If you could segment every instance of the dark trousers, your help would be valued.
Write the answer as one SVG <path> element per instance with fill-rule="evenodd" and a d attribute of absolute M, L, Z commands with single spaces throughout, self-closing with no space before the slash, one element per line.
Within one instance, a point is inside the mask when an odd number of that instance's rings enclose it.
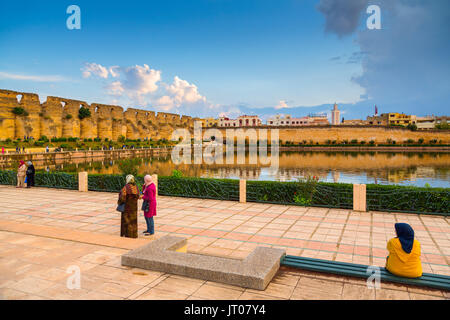
<path fill-rule="evenodd" d="M 151 234 L 154 234 L 154 221 L 153 217 L 145 217 L 146 222 L 147 226 L 147 232 Z"/>
<path fill-rule="evenodd" d="M 34 175 L 27 175 L 27 187 L 30 187 L 35 185 Z"/>

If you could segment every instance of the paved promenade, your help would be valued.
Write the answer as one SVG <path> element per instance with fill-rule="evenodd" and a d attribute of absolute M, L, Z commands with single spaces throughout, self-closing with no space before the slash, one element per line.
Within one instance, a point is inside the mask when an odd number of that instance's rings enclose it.
<path fill-rule="evenodd" d="M 16 299 L 103 299 L 107 298 L 128 299 L 324 299 L 416 299 L 449 298 L 448 292 L 415 288 L 383 283 L 381 290 L 369 290 L 362 280 L 282 268 L 267 289 L 262 292 L 144 270 L 121 267 L 119 258 L 121 254 L 166 234 L 188 237 L 188 251 L 240 258 L 244 257 L 258 245 L 284 248 L 288 254 L 332 260 L 384 266 L 387 240 L 395 236 L 394 222 L 407 222 L 413 227 L 422 246 L 422 258 L 424 272 L 450 275 L 450 229 L 448 217 L 374 212 L 361 213 L 345 210 L 302 207 L 183 198 L 158 196 L 158 214 L 155 219 L 156 233 L 153 237 L 140 236 L 145 226 L 143 215 L 139 216 L 139 239 L 118 238 L 120 217 L 115 211 L 117 194 L 111 193 L 69 191 L 43 188 L 19 189 L 8 186 L 0 186 L 0 293 L 0 298 Z M 69 265 L 79 265 L 82 271 L 82 290 L 67 290 L 65 283 L 68 275 L 65 271 Z"/>

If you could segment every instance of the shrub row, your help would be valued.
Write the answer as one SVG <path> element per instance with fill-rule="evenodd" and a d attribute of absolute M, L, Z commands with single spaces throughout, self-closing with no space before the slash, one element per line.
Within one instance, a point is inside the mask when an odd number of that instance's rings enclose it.
<path fill-rule="evenodd" d="M 408 186 L 382 185 L 368 184 L 366 188 L 367 209 L 377 211 L 393 211 L 417 213 L 428 213 L 446 215 L 450 215 L 450 188 L 438 188 L 418 187 Z"/>
<path fill-rule="evenodd" d="M 43 187 L 63 189 L 67 189 L 78 190 L 78 175 L 75 173 L 71 173 L 57 172 L 53 173 L 41 172 L 36 172 L 35 177 L 35 186 L 39 187 Z M 17 185 L 17 173 L 14 171 L 0 171 L 0 184 L 7 185 Z"/>
<path fill-rule="evenodd" d="M 158 177 L 158 195 L 189 197 L 214 199 L 227 200 L 239 200 L 239 180 L 229 179 L 215 179 L 207 178 L 185 177 Z"/>
<path fill-rule="evenodd" d="M 351 209 L 353 205 L 353 188 L 352 184 L 318 182 L 309 190 L 310 196 L 299 197 L 299 194 L 304 194 L 304 188 L 297 182 L 257 181 L 247 181 L 247 201 L 292 205 L 302 205 Z M 367 210 L 422 213 L 450 215 L 450 188 L 429 188 L 389 185 L 367 185 Z M 158 194 L 168 196 L 189 197 L 239 201 L 239 180 L 233 179 L 218 179 L 187 177 L 159 176 L 158 181 Z M 77 173 L 54 173 L 36 172 L 36 186 L 45 187 L 71 189 L 78 189 Z M 124 175 L 89 174 L 88 181 L 88 189 L 92 191 L 119 192 L 125 183 Z M 0 171 L 0 184 L 13 185 L 17 184 L 16 171 Z M 143 176 L 136 176 L 137 182 L 140 189 L 143 183 Z"/>

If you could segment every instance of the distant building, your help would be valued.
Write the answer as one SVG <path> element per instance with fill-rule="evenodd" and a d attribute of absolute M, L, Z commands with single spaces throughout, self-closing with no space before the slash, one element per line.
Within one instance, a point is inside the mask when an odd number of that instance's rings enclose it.
<path fill-rule="evenodd" d="M 331 111 L 332 120 L 331 123 L 333 125 L 339 125 L 340 123 L 340 112 L 336 103 L 335 102 L 333 109 Z"/>
<path fill-rule="evenodd" d="M 297 126 L 320 125 L 328 125 L 329 123 L 328 119 L 326 114 L 311 114 L 305 117 L 297 118 L 292 118 L 291 115 L 278 115 L 271 117 L 267 120 L 267 126 Z"/>
<path fill-rule="evenodd" d="M 287 115 L 283 116 L 281 115 L 277 115 L 273 117 L 270 117 L 267 121 L 267 125 L 272 126 L 296 126 L 307 125 L 308 123 L 308 119 L 307 117 L 297 118 L 292 118 L 291 115 Z"/>
<path fill-rule="evenodd" d="M 401 113 L 383 113 L 379 116 L 375 115 L 371 117 L 369 116 L 368 116 L 366 121 L 368 125 L 380 125 L 384 126 L 393 125 L 399 125 L 406 126 L 409 124 L 416 124 L 417 120 L 415 115 L 408 115 Z"/>
<path fill-rule="evenodd" d="M 240 116 L 236 119 L 230 119 L 227 117 L 220 117 L 218 121 L 218 126 L 221 127 L 244 127 L 261 126 L 262 123 L 258 116 L 245 115 L 241 115 L 243 116 Z"/>
<path fill-rule="evenodd" d="M 317 113 L 315 114 L 309 114 L 308 117 L 309 125 L 328 125 L 330 124 L 326 113 Z"/>
<path fill-rule="evenodd" d="M 434 129 L 436 124 L 436 117 L 432 116 L 426 116 L 424 117 L 417 117 L 416 121 L 417 119 L 416 125 L 418 129 Z"/>
<path fill-rule="evenodd" d="M 448 117 L 446 116 L 437 116 L 431 115 L 433 116 L 417 117 L 416 120 L 416 125 L 418 129 L 426 130 L 429 129 L 435 129 L 436 125 L 438 125 L 448 123 Z"/>
<path fill-rule="evenodd" d="M 219 119 L 215 119 L 210 117 L 211 118 L 207 118 L 203 119 L 203 127 L 215 127 L 219 126 Z"/>

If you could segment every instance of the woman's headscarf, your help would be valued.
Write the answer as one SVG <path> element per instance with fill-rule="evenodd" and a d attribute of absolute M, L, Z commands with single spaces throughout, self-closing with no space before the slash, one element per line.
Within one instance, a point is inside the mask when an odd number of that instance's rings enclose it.
<path fill-rule="evenodd" d="M 152 182 L 152 177 L 149 175 L 145 175 L 144 178 L 145 185 L 150 185 Z"/>
<path fill-rule="evenodd" d="M 403 223 L 396 223 L 395 225 L 395 229 L 403 250 L 407 253 L 410 253 L 412 249 L 414 241 L 414 232 L 412 228 L 409 224 Z"/>
<path fill-rule="evenodd" d="M 131 175 L 127 175 L 126 178 L 126 183 L 129 184 L 135 184 L 135 178 L 134 176 L 130 174 Z"/>
<path fill-rule="evenodd" d="M 19 168 L 26 163 L 22 160 L 20 160 L 19 167 Z"/>
<path fill-rule="evenodd" d="M 31 166 L 32 164 L 31 160 L 30 162 L 29 160 L 27 163 L 28 166 Z"/>

